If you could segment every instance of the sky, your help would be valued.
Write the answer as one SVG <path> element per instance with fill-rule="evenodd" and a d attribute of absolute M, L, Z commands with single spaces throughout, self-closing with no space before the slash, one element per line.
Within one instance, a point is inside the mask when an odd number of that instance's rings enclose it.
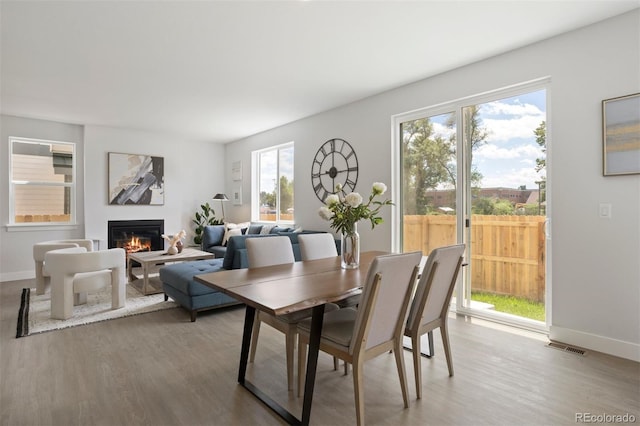
<path fill-rule="evenodd" d="M 262 170 L 260 184 L 260 192 L 264 191 L 268 193 L 272 192 L 275 188 L 275 184 L 277 181 L 277 176 L 278 158 L 275 150 L 272 150 L 264 153 L 260 156 L 260 166 Z M 291 182 L 293 179 L 293 172 L 294 162 L 293 155 L 294 153 L 293 146 L 287 147 L 289 148 L 279 150 L 280 156 L 280 174 L 286 176 Z"/>
<path fill-rule="evenodd" d="M 473 155 L 473 161 L 483 175 L 482 187 L 494 187 L 498 186 L 514 188 L 524 185 L 530 189 L 539 187 L 535 182 L 540 180 L 544 175 L 544 169 L 540 174 L 535 171 L 536 159 L 545 157 L 541 147 L 536 142 L 534 131 L 546 119 L 545 90 L 483 104 L 480 110 L 480 116 L 489 133 L 486 144 L 482 145 Z"/>
<path fill-rule="evenodd" d="M 546 98 L 545 91 L 541 90 L 523 95 L 501 99 L 496 101 L 480 104 L 479 114 L 480 124 L 488 133 L 485 143 L 473 152 L 473 163 L 483 176 L 481 186 L 486 188 L 494 187 L 517 188 L 524 184 L 529 189 L 539 188 L 535 182 L 540 180 L 544 173 L 535 173 L 536 158 L 543 158 L 544 154 L 541 147 L 536 143 L 534 131 L 546 118 Z M 439 133 L 446 137 L 453 131 L 444 125 L 447 115 L 431 117 L 434 127 L 434 132 Z"/>

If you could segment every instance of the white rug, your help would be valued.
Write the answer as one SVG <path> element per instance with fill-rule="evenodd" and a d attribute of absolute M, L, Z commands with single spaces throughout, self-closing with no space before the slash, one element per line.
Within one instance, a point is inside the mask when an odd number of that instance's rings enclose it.
<path fill-rule="evenodd" d="M 43 295 L 36 295 L 35 289 L 23 289 L 22 300 L 18 320 L 16 337 L 22 337 L 48 331 L 60 329 L 128 316 L 136 315 L 175 307 L 179 306 L 170 299 L 164 302 L 164 294 L 157 294 L 145 296 L 129 285 L 126 286 L 126 302 L 125 307 L 115 310 L 111 310 L 111 293 L 110 288 L 98 293 L 90 293 L 87 297 L 87 304 L 74 306 L 72 317 L 66 320 L 50 319 L 50 290 Z"/>

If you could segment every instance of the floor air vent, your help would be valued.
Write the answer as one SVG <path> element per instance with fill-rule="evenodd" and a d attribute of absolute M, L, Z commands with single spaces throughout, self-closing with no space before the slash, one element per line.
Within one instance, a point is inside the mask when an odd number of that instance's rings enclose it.
<path fill-rule="evenodd" d="M 550 342 L 548 345 L 549 347 L 567 352 L 573 353 L 579 355 L 583 355 L 583 357 L 586 353 L 586 351 L 585 350 L 570 346 L 560 343 L 554 342 Z"/>

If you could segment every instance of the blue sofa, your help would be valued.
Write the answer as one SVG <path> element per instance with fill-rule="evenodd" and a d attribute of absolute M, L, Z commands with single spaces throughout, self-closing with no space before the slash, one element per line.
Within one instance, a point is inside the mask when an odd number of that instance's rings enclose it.
<path fill-rule="evenodd" d="M 227 243 L 224 258 L 218 258 L 173 264 L 160 268 L 160 276 L 166 301 L 170 297 L 184 308 L 190 312 L 192 323 L 196 320 L 197 313 L 205 310 L 238 304 L 237 300 L 195 281 L 194 276 L 214 272 L 225 269 L 239 269 L 248 267 L 248 257 L 245 243 L 247 238 L 261 238 L 282 235 L 289 237 L 291 241 L 296 262 L 301 260 L 298 236 L 303 233 L 316 233 L 321 231 L 302 231 L 297 233 L 291 232 L 282 232 L 271 234 L 251 234 L 232 236 Z M 337 244 L 339 250 L 339 240 Z"/>
<path fill-rule="evenodd" d="M 201 249 L 214 254 L 216 258 L 224 258 L 227 250 L 227 246 L 222 244 L 225 231 L 225 225 L 212 225 L 210 226 L 205 226 L 202 233 L 202 240 Z M 241 230 L 243 235 L 259 235 L 265 225 L 257 224 L 250 224 L 248 227 Z M 294 231 L 294 228 L 288 227 L 274 226 L 269 228 L 269 234 L 274 234 L 289 233 Z"/>

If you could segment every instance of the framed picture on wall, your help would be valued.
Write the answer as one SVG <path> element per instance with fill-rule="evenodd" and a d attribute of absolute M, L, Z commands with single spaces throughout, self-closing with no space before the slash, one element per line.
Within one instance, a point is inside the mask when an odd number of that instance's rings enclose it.
<path fill-rule="evenodd" d="M 602 101 L 603 143 L 603 176 L 635 174 L 640 174 L 640 93 L 608 99 Z"/>
<path fill-rule="evenodd" d="M 108 204 L 113 205 L 164 205 L 164 158 L 148 155 L 118 153 L 108 152 Z"/>
<path fill-rule="evenodd" d="M 239 160 L 237 161 L 232 162 L 232 179 L 233 181 L 237 181 L 242 180 L 242 161 Z"/>
<path fill-rule="evenodd" d="M 242 205 L 242 186 L 241 182 L 235 182 L 233 186 L 232 199 L 233 205 Z"/>

